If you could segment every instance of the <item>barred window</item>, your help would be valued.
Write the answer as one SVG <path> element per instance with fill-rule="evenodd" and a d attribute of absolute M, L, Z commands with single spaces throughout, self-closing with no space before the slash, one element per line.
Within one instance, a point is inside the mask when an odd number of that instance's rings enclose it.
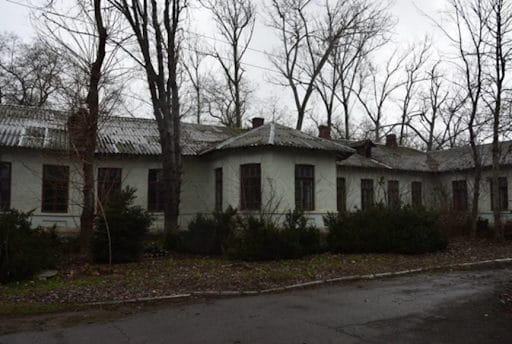
<path fill-rule="evenodd" d="M 345 178 L 341 177 L 337 177 L 337 208 L 338 212 L 342 212 L 346 211 L 346 183 Z"/>
<path fill-rule="evenodd" d="M 391 207 L 399 207 L 400 203 L 399 186 L 399 181 L 395 180 L 389 180 L 387 184 L 388 194 L 387 193 L 388 202 L 388 206 Z"/>
<path fill-rule="evenodd" d="M 417 181 L 413 181 L 411 184 L 411 205 L 414 207 L 421 207 L 423 202 L 422 201 L 422 183 Z"/>
<path fill-rule="evenodd" d="M 497 210 L 503 211 L 508 209 L 508 185 L 507 178 L 505 177 L 499 177 L 498 180 L 498 205 Z M 490 179 L 490 183 L 491 199 L 490 198 L 491 206 L 491 210 L 495 210 L 494 203 L 494 195 L 495 189 L 493 185 L 492 179 Z"/>
<path fill-rule="evenodd" d="M 454 211 L 464 211 L 468 210 L 468 193 L 466 180 L 457 180 L 452 182 L 453 207 Z"/>
<path fill-rule="evenodd" d="M 148 173 L 148 211 L 153 212 L 163 212 L 165 204 L 165 189 L 163 181 L 163 169 L 150 169 Z"/>
<path fill-rule="evenodd" d="M 98 168 L 98 175 L 97 186 L 98 200 L 103 208 L 107 208 L 111 197 L 116 194 L 121 192 L 122 176 L 122 168 Z"/>
<path fill-rule="evenodd" d="M 240 210 L 261 210 L 261 169 L 260 164 L 246 164 L 241 166 L 240 174 L 241 176 L 240 180 L 241 186 L 241 195 Z"/>
<path fill-rule="evenodd" d="M 11 164 L 7 162 L 0 162 L 0 211 L 4 210 L 8 210 L 10 208 L 11 188 Z"/>
<path fill-rule="evenodd" d="M 315 206 L 314 201 L 314 166 L 310 165 L 295 165 L 295 202 L 296 208 L 308 211 L 314 210 Z"/>
<path fill-rule="evenodd" d="M 49 213 L 67 213 L 68 209 L 69 177 L 69 166 L 53 165 L 43 165 L 43 176 L 42 199 L 41 211 Z"/>
<path fill-rule="evenodd" d="M 221 168 L 217 168 L 214 170 L 215 184 L 215 210 L 218 211 L 222 211 L 223 209 L 223 169 Z"/>
<path fill-rule="evenodd" d="M 365 210 L 373 206 L 374 202 L 374 186 L 373 179 L 361 179 L 361 210 Z"/>

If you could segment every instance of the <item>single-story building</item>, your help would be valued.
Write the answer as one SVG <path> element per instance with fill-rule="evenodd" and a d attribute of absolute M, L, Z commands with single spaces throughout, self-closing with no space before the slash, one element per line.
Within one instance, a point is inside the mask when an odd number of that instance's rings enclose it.
<path fill-rule="evenodd" d="M 390 135 L 386 144 L 376 144 L 370 141 L 346 142 L 330 139 L 329 131 L 322 127 L 317 137 L 272 122 L 265 124 L 262 118 L 254 118 L 252 129 L 240 130 L 218 126 L 183 123 L 181 135 L 183 160 L 182 189 L 180 208 L 180 223 L 183 229 L 196 213 L 209 213 L 232 206 L 244 213 L 261 214 L 281 218 L 290 210 L 299 207 L 319 226 L 323 226 L 322 218 L 327 213 L 364 208 L 377 201 L 392 205 L 400 203 L 429 206 L 446 206 L 461 211 L 469 209 L 471 197 L 471 155 L 468 147 L 428 153 L 397 145 L 394 136 Z M 34 225 L 54 226 L 63 231 L 76 230 L 79 226 L 82 182 L 81 165 L 70 153 L 67 126 L 69 117 L 67 113 L 45 109 L 0 104 L 0 209 L 17 209 L 23 211 L 33 211 L 32 220 Z M 155 230 L 163 227 L 163 208 L 160 181 L 161 165 L 159 161 L 160 149 L 157 126 L 153 119 L 111 117 L 101 122 L 97 140 L 95 168 L 97 197 L 100 201 L 114 191 L 129 185 L 137 189 L 135 203 L 153 213 L 156 217 Z M 490 145 L 481 147 L 485 169 L 482 187 L 480 210 L 482 216 L 491 218 L 490 189 Z M 500 209 L 509 216 L 508 182 L 512 160 L 509 156 L 510 142 L 504 142 L 503 147 L 503 173 L 498 190 L 500 194 Z"/>

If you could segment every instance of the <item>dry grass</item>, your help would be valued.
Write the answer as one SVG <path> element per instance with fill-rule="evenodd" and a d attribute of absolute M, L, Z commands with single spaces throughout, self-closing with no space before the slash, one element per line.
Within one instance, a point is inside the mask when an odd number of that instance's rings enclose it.
<path fill-rule="evenodd" d="M 357 274 L 367 274 L 483 260 L 508 257 L 512 257 L 512 243 L 498 244 L 485 241 L 471 242 L 454 240 L 444 252 L 413 256 L 390 254 L 335 255 L 331 254 L 314 255 L 300 259 L 269 262 L 249 262 L 233 261 L 216 257 L 198 257 L 178 255 L 160 259 L 147 260 L 137 263 L 116 265 L 112 267 L 99 265 L 81 266 L 68 266 L 60 271 L 58 276 L 48 281 L 30 281 L 0 286 L 0 315 L 22 314 L 55 311 L 85 303 L 167 295 L 194 291 L 243 290 L 258 290 L 321 279 L 325 279 Z"/>

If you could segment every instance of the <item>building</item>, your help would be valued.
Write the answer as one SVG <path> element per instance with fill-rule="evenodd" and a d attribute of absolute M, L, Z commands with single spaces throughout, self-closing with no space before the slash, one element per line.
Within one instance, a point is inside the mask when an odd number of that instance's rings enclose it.
<path fill-rule="evenodd" d="M 328 131 L 322 127 L 318 138 L 275 123 L 264 124 L 263 119 L 255 118 L 251 130 L 237 130 L 217 126 L 182 123 L 183 174 L 180 223 L 183 229 L 196 213 L 211 213 L 231 205 L 243 213 L 260 214 L 281 218 L 290 210 L 299 207 L 319 226 L 323 226 L 322 218 L 326 213 L 364 208 L 376 202 L 382 202 L 391 206 L 401 203 L 429 206 L 443 206 L 462 211 L 469 209 L 471 197 L 471 155 L 468 147 L 429 153 L 398 146 L 393 135 L 389 136 L 386 144 L 380 145 L 370 141 L 346 142 L 331 140 Z M 69 140 L 66 128 L 69 116 L 63 112 L 27 107 L 0 105 L 0 208 L 33 211 L 32 220 L 34 225 L 54 226 L 63 231 L 77 230 L 81 209 L 81 164 L 69 155 Z M 153 120 L 118 117 L 111 117 L 100 124 L 95 167 L 97 196 L 99 200 L 107 199 L 109 193 L 128 185 L 137 189 L 135 203 L 156 215 L 155 229 L 162 228 L 163 214 L 159 159 L 160 147 L 156 125 Z M 483 179 L 480 212 L 483 217 L 491 217 L 490 191 L 490 145 L 481 146 L 485 168 Z M 512 158 L 503 153 L 503 172 L 498 189 L 500 193 L 500 208 L 508 217 L 509 207 L 508 183 Z M 503 144 L 503 152 L 508 153 L 510 142 Z"/>

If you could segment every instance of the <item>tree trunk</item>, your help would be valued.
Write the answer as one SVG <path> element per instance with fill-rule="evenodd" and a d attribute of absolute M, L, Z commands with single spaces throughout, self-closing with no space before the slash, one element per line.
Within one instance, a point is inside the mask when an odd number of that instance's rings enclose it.
<path fill-rule="evenodd" d="M 493 200 L 493 207 L 494 229 L 494 238 L 500 242 L 504 240 L 504 235 L 502 226 L 501 215 L 500 193 L 499 186 L 499 175 L 500 171 L 499 167 L 500 151 L 497 141 L 493 142 L 492 155 L 492 184 L 493 192 L 492 196 Z"/>
<path fill-rule="evenodd" d="M 172 240 L 173 235 L 178 231 L 179 223 L 179 210 L 181 186 L 181 156 L 179 146 L 175 145 L 172 135 L 167 132 L 166 139 L 162 144 L 162 157 L 163 177 L 164 187 L 166 191 L 165 194 L 164 219 L 164 229 L 167 240 Z"/>
<path fill-rule="evenodd" d="M 94 167 L 93 163 L 88 161 L 89 162 L 83 162 L 82 166 L 83 176 L 83 186 L 82 190 L 83 198 L 83 206 L 80 218 L 80 247 L 81 255 L 88 258 L 90 253 L 90 244 L 94 226 L 95 210 L 95 201 L 94 178 Z"/>
<path fill-rule="evenodd" d="M 470 219 L 471 223 L 470 230 L 470 236 L 472 239 L 476 238 L 478 218 L 478 213 L 479 199 L 480 191 L 481 173 L 481 169 L 479 165 L 475 170 L 474 176 L 473 195 L 471 210 Z"/>
<path fill-rule="evenodd" d="M 83 170 L 84 176 L 83 197 L 84 205 L 82 209 L 80 235 L 81 253 L 87 258 L 89 258 L 90 246 L 90 242 L 93 231 L 94 221 L 94 169 L 93 165 L 96 148 L 96 139 L 98 127 L 98 121 L 100 113 L 99 104 L 99 86 L 102 75 L 102 67 L 106 52 L 107 31 L 104 25 L 102 15 L 101 0 L 94 0 L 94 10 L 96 26 L 98 33 L 98 42 L 96 54 L 96 59 L 91 66 L 89 85 L 86 101 L 88 109 L 84 113 L 85 119 L 84 154 L 82 157 Z"/>

